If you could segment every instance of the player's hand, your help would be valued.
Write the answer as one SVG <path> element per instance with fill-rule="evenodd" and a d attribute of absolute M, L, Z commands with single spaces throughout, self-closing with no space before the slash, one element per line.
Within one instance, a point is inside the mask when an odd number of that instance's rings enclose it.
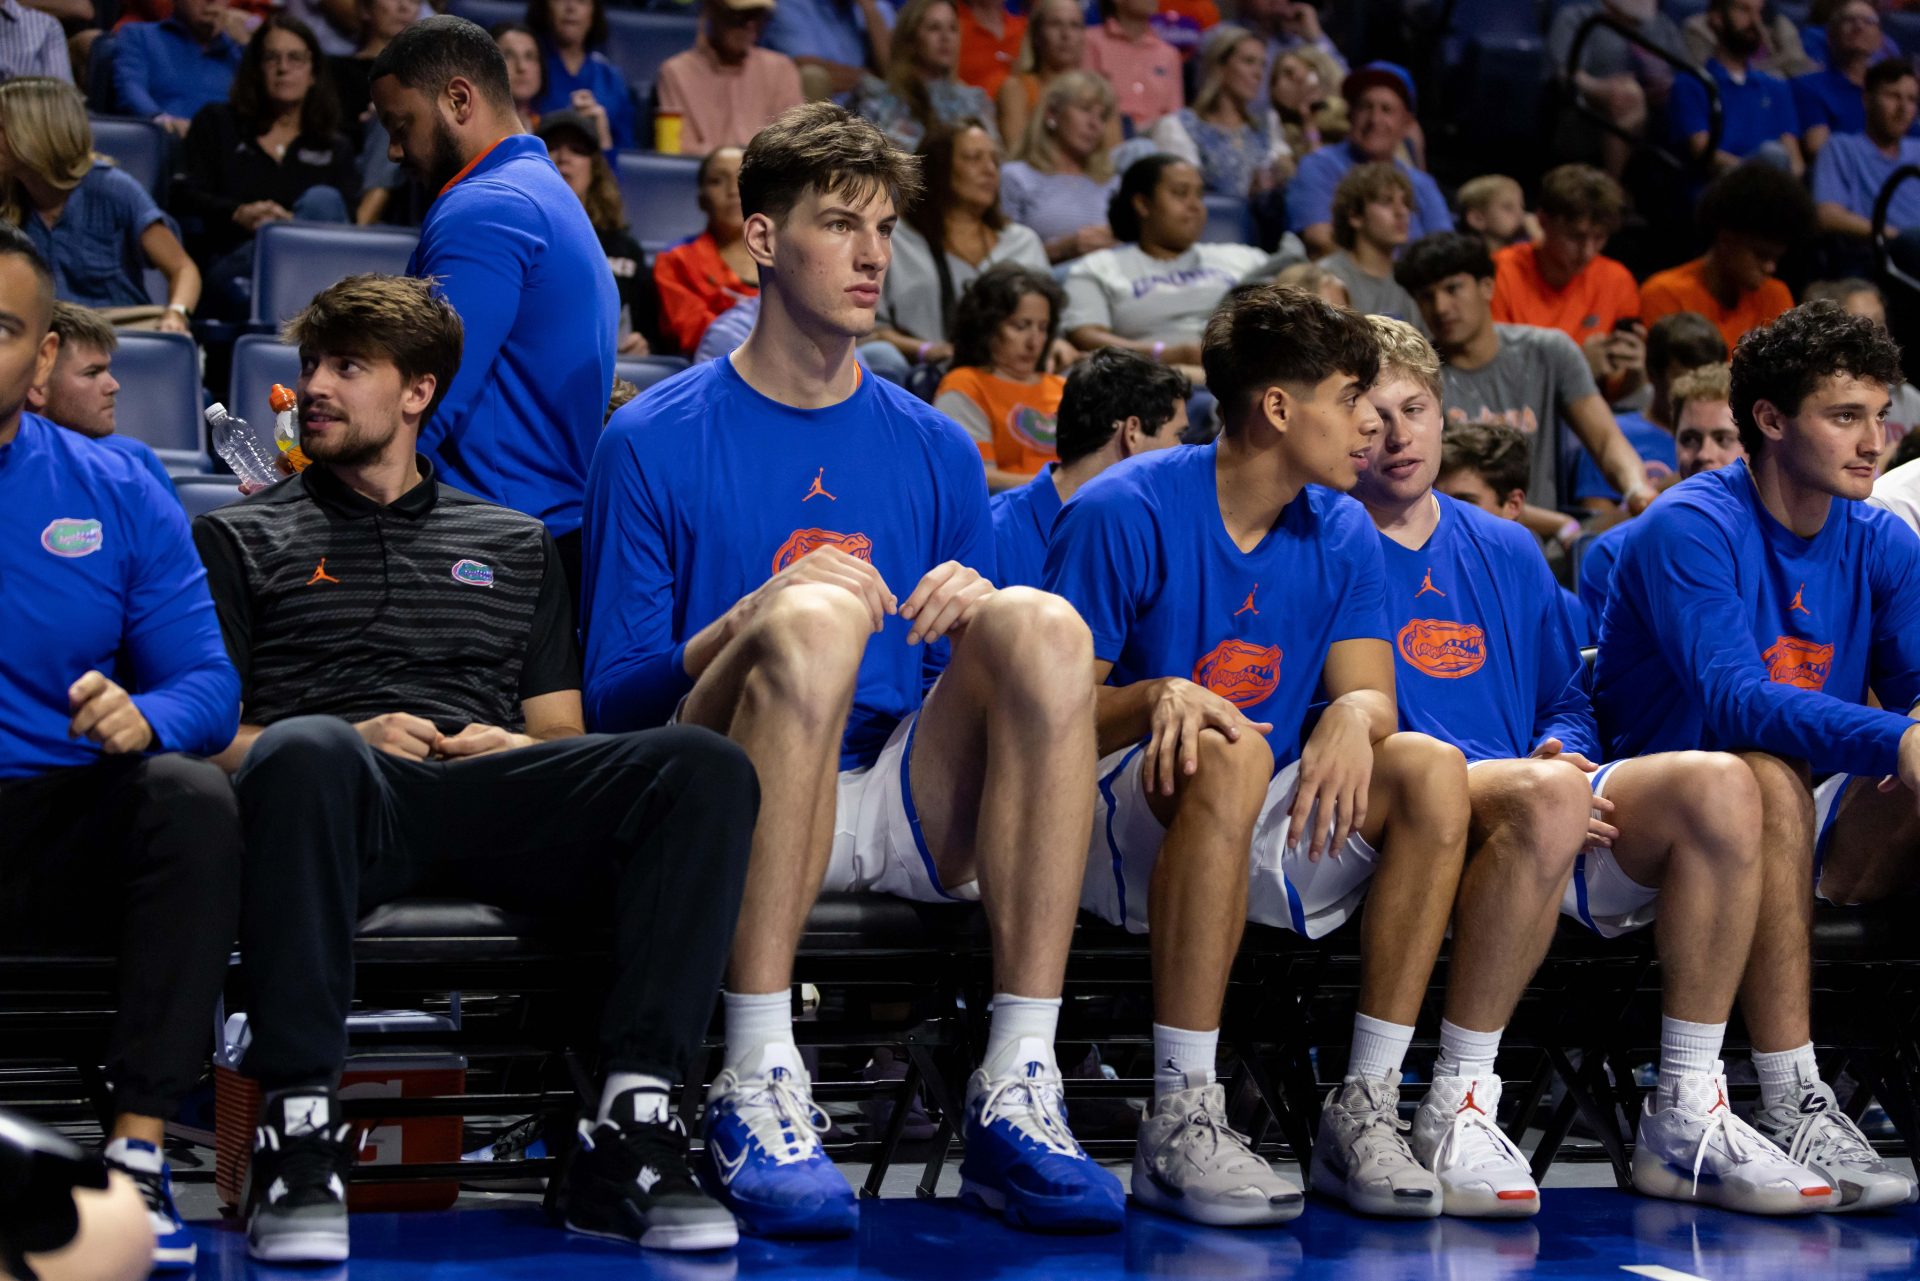
<path fill-rule="evenodd" d="M 1142 779 L 1145 792 L 1174 796 L 1177 780 L 1197 773 L 1199 735 L 1205 729 L 1214 729 L 1233 742 L 1248 730 L 1264 735 L 1272 731 L 1271 723 L 1250 721 L 1231 701 L 1193 682 L 1176 677 L 1160 681 L 1160 689 L 1151 714 L 1149 739 L 1143 754 Z"/>
<path fill-rule="evenodd" d="M 1069 341 L 1063 338 L 1057 338 L 1048 348 L 1046 359 L 1047 369 L 1050 373 L 1063 374 L 1083 357 L 1083 353 Z"/>
<path fill-rule="evenodd" d="M 1616 330 L 1610 335 L 1608 348 L 1610 364 L 1615 375 L 1637 374 L 1644 378 L 1646 371 L 1646 344 L 1642 332 L 1637 329 Z"/>
<path fill-rule="evenodd" d="M 738 635 L 778 592 L 799 583 L 817 583 L 839 587 L 852 595 L 867 608 L 872 633 L 879 632 L 887 616 L 898 612 L 898 602 L 874 566 L 835 547 L 825 546 L 811 552 L 789 565 L 739 602 L 729 614 L 728 638 Z"/>
<path fill-rule="evenodd" d="M 530 745 L 536 740 L 526 735 L 513 733 L 500 727 L 471 722 L 454 735 L 438 735 L 433 746 L 433 755 L 445 759 L 460 759 L 476 757 Z"/>
<path fill-rule="evenodd" d="M 392 712 L 355 723 L 354 728 L 372 748 L 407 760 L 422 761 L 429 759 L 442 736 L 431 720 L 405 713 Z"/>
<path fill-rule="evenodd" d="M 930 643 L 962 632 L 980 604 L 996 592 L 994 585 L 976 571 L 955 561 L 947 561 L 927 573 L 899 608 L 900 616 L 912 624 L 907 640 L 909 644 Z"/>
<path fill-rule="evenodd" d="M 68 733 L 69 739 L 85 737 L 100 745 L 104 753 L 112 755 L 137 753 L 145 750 L 154 741 L 152 728 L 125 689 L 96 670 L 89 670 L 69 687 L 68 694 L 71 717 Z"/>
<path fill-rule="evenodd" d="M 1618 835 L 1618 829 L 1603 821 L 1601 816 L 1611 814 L 1615 807 L 1613 802 L 1605 797 L 1595 796 L 1591 798 L 1588 829 L 1588 843 L 1611 848 Z M 1566 761 L 1589 775 L 1598 771 L 1598 765 L 1579 753 L 1565 751 L 1561 739 L 1547 738 L 1529 754 L 1532 759 Z"/>
<path fill-rule="evenodd" d="M 1302 751 L 1295 800 L 1290 812 L 1288 846 L 1297 849 L 1306 840 L 1309 861 L 1318 861 L 1325 853 L 1338 851 L 1364 824 L 1374 759 L 1369 720 L 1364 713 L 1336 702 L 1327 708 Z M 1317 803 L 1320 811 L 1319 821 L 1309 826 Z"/>

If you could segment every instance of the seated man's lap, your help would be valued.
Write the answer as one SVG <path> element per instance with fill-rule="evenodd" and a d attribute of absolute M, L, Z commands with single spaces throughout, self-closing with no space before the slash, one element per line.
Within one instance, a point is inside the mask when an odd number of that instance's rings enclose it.
<path fill-rule="evenodd" d="M 1316 939 L 1339 927 L 1357 911 L 1377 862 L 1377 851 L 1356 833 L 1343 846 L 1315 861 L 1308 858 L 1305 842 L 1290 847 L 1290 810 L 1295 797 L 1300 763 L 1296 760 L 1273 775 L 1255 825 L 1249 856 L 1248 920 L 1283 928 Z M 1142 784 L 1144 747 L 1136 745 L 1102 758 L 1096 775 L 1098 791 L 1081 903 L 1084 909 L 1136 933 L 1148 930 L 1148 890 L 1167 830 L 1153 813 Z M 1318 804 L 1309 822 L 1322 818 Z"/>

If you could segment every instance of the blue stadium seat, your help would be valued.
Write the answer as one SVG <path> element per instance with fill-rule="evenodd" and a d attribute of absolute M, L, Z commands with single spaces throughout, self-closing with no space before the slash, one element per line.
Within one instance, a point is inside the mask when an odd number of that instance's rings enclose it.
<path fill-rule="evenodd" d="M 403 274 L 417 241 L 417 233 L 392 227 L 375 229 L 311 223 L 279 222 L 262 225 L 256 237 L 251 324 L 256 327 L 276 327 L 299 312 L 316 293 L 348 275 L 369 272 Z"/>
<path fill-rule="evenodd" d="M 452 0 L 447 7 L 446 12 L 465 18 L 489 29 L 502 22 L 524 23 L 527 5 L 513 0 Z"/>
<path fill-rule="evenodd" d="M 230 475 L 208 475 L 204 476 L 174 476 L 175 491 L 186 510 L 189 519 L 237 501 L 242 497 L 235 478 Z"/>
<path fill-rule="evenodd" d="M 1896 11 L 1882 13 L 1881 18 L 1885 31 L 1895 42 L 1903 53 L 1910 57 L 1920 52 L 1920 14 Z"/>
<path fill-rule="evenodd" d="M 227 408 L 230 413 L 247 421 L 253 426 L 264 448 L 271 450 L 273 417 L 269 401 L 270 390 L 276 382 L 293 388 L 299 376 L 299 358 L 296 349 L 281 343 L 272 334 L 248 334 L 240 337 L 234 346 Z"/>
<path fill-rule="evenodd" d="M 113 115 L 119 108 L 113 86 L 113 70 L 116 40 L 109 31 L 97 37 L 91 46 L 88 57 L 87 80 L 84 89 L 89 110 L 100 115 Z"/>
<path fill-rule="evenodd" d="M 1201 241 L 1213 243 L 1252 244 L 1257 240 L 1249 201 L 1245 198 L 1209 194 L 1205 198 L 1208 214 L 1207 224 L 1201 235 Z"/>
<path fill-rule="evenodd" d="M 649 356 L 636 359 L 621 359 L 616 362 L 616 377 L 632 382 L 642 391 L 688 368 L 689 362 L 684 358 L 672 356 Z"/>
<path fill-rule="evenodd" d="M 116 417 L 117 431 L 152 447 L 172 471 L 185 464 L 205 471 L 210 465 L 203 419 L 198 352 L 194 341 L 186 335 L 158 332 L 122 331 L 110 370 L 121 386 Z"/>
<path fill-rule="evenodd" d="M 1541 35 L 1547 18 L 1542 0 L 1458 0 L 1453 7 L 1451 25 L 1452 31 L 1466 38 L 1500 35 Z"/>
<path fill-rule="evenodd" d="M 120 117 L 92 117 L 90 123 L 95 151 L 111 158 L 117 166 L 141 183 L 158 203 L 164 204 L 169 178 L 169 135 L 158 125 L 143 119 Z"/>
<path fill-rule="evenodd" d="M 706 221 L 697 204 L 697 173 L 699 162 L 695 158 L 663 155 L 651 152 L 623 151 L 616 155 L 615 173 L 631 231 L 651 258 L 659 250 L 703 231 Z"/>

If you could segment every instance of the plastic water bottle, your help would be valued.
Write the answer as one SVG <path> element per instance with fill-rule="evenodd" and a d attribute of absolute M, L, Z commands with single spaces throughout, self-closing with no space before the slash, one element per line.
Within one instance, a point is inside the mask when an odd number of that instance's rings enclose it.
<path fill-rule="evenodd" d="M 254 429 L 244 420 L 230 415 L 222 404 L 215 403 L 206 407 L 205 416 L 214 449 L 242 481 L 253 485 L 266 486 L 276 483 L 283 476 L 262 449 Z"/>

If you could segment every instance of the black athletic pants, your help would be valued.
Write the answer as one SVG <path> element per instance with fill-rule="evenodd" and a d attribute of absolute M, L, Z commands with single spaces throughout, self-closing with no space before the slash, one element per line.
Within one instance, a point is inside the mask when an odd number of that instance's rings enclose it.
<path fill-rule="evenodd" d="M 681 1081 L 708 1025 L 732 941 L 758 806 L 757 780 L 743 751 L 719 735 L 689 727 L 559 740 L 463 761 L 415 762 L 375 750 L 343 719 L 313 715 L 275 723 L 255 741 L 235 782 L 247 840 L 240 935 L 253 1038 L 243 1068 L 269 1089 L 333 1083 L 343 1066 L 353 978 L 352 946 L 358 917 L 383 902 L 418 893 L 465 897 L 520 911 L 554 915 L 590 935 L 611 923 L 614 933 L 613 981 L 600 1032 L 608 1070 L 645 1072 Z"/>
<path fill-rule="evenodd" d="M 106 1066 L 116 1112 L 168 1118 L 200 1077 L 212 1043 L 212 1019 L 234 941 L 240 894 L 242 849 L 234 795 L 225 773 L 208 761 L 170 753 L 151 757 L 107 756 L 91 764 L 0 782 L 0 935 L 15 954 L 111 954 L 118 958 L 117 1007 Z"/>

